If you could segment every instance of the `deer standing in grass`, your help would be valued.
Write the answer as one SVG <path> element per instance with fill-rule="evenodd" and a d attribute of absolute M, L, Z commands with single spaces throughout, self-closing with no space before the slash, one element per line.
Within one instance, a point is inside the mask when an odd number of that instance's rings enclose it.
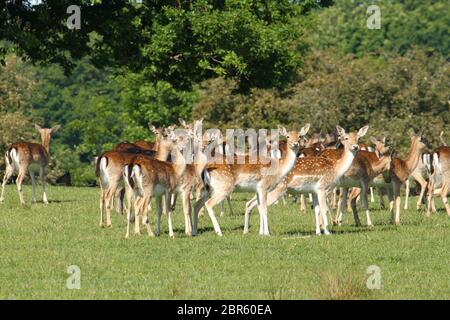
<path fill-rule="evenodd" d="M 405 159 L 395 158 L 392 159 L 391 167 L 389 173 L 389 180 L 391 181 L 392 185 L 393 198 L 390 199 L 390 205 L 391 223 L 399 225 L 400 223 L 400 204 L 401 200 L 400 195 L 400 189 L 402 184 L 405 183 L 412 173 L 416 169 L 421 157 L 422 151 L 426 146 L 424 142 L 426 140 L 420 135 L 413 135 L 411 138 L 411 145 Z M 395 220 L 394 217 L 394 205 L 395 207 Z"/>
<path fill-rule="evenodd" d="M 170 203 L 172 194 L 178 191 L 182 177 L 186 168 L 186 160 L 181 151 L 190 141 L 191 137 L 177 136 L 173 131 L 168 134 L 168 138 L 172 140 L 174 147 L 172 149 L 174 157 L 171 162 L 162 161 L 140 155 L 136 156 L 129 165 L 125 166 L 123 170 L 124 178 L 129 187 L 133 190 L 135 201 L 134 200 L 135 212 L 135 234 L 140 235 L 140 225 L 138 217 L 142 215 L 147 229 L 148 235 L 151 237 L 155 236 L 151 227 L 148 216 L 148 208 L 152 197 L 156 198 L 158 217 L 156 236 L 160 236 L 160 223 L 162 211 L 162 196 L 165 195 L 165 199 L 168 217 L 169 237 L 174 237 L 172 218 L 172 207 Z M 126 238 L 129 238 L 131 218 L 130 211 L 127 212 L 127 227 Z"/>
<path fill-rule="evenodd" d="M 450 190 L 450 147 L 443 146 L 435 150 L 432 154 L 432 158 L 430 180 L 428 186 L 427 209 L 426 217 L 430 217 L 430 208 L 431 208 L 434 195 L 440 195 L 442 199 L 443 203 L 448 215 L 450 216 L 450 206 L 448 203 L 447 195 Z"/>
<path fill-rule="evenodd" d="M 202 197 L 195 205 L 194 212 L 194 234 L 197 234 L 197 227 L 198 211 L 205 205 L 214 226 L 214 229 L 217 235 L 221 236 L 222 232 L 215 216 L 213 208 L 236 190 L 249 190 L 256 191 L 256 196 L 258 208 L 260 215 L 260 229 L 259 233 L 262 235 L 269 235 L 267 211 L 267 195 L 271 188 L 272 188 L 291 171 L 296 161 L 300 138 L 305 135 L 309 129 L 310 125 L 308 124 L 302 128 L 300 132 L 289 132 L 284 128 L 280 126 L 278 130 L 279 134 L 286 137 L 288 148 L 286 154 L 283 158 L 279 159 L 258 157 L 256 163 L 248 163 L 247 158 L 243 164 L 238 163 L 228 164 L 215 164 L 207 165 L 202 174 L 202 179 L 205 184 L 206 193 Z"/>
<path fill-rule="evenodd" d="M 102 154 L 96 161 L 96 175 L 99 181 L 100 189 L 99 225 L 103 228 L 103 215 L 106 214 L 106 227 L 112 227 L 111 216 L 111 208 L 113 204 L 113 199 L 119 189 L 122 179 L 122 171 L 123 167 L 130 163 L 135 156 L 139 153 L 139 147 L 137 150 L 135 145 L 121 143 L 117 147 L 118 150 L 109 151 Z M 150 126 L 151 131 L 156 134 L 157 140 L 156 144 L 158 148 L 156 152 L 155 157 L 160 160 L 167 160 L 172 147 L 172 143 L 162 135 L 159 135 L 160 131 L 153 126 Z M 130 201 L 128 204 L 128 211 L 130 208 Z"/>
<path fill-rule="evenodd" d="M 23 196 L 22 183 L 28 171 L 31 176 L 33 197 L 32 201 L 36 203 L 35 182 L 35 173 L 39 172 L 43 194 L 43 202 L 48 205 L 48 200 L 45 188 L 45 170 L 50 161 L 50 155 L 49 151 L 51 135 L 60 129 L 60 125 L 57 125 L 51 128 L 42 128 L 38 125 L 35 125 L 35 129 L 39 132 L 41 136 L 42 144 L 24 142 L 20 141 L 12 144 L 9 148 L 5 155 L 6 170 L 3 181 L 0 202 L 4 202 L 4 193 L 7 182 L 16 170 L 18 171 L 18 175 L 16 181 L 18 191 L 21 205 L 25 204 Z"/>
<path fill-rule="evenodd" d="M 384 172 L 390 169 L 391 156 L 381 156 L 379 159 L 374 152 L 364 151 L 359 151 L 348 171 L 344 175 L 340 180 L 338 184 L 341 188 L 335 221 L 336 225 L 341 225 L 343 217 L 343 215 L 347 205 L 347 197 L 350 187 L 356 188 L 360 188 L 359 193 L 362 205 L 366 213 L 367 223 L 368 226 L 373 226 L 370 215 L 368 203 L 368 195 L 369 187 L 376 187 L 377 183 L 373 183 L 374 178 L 378 176 Z M 351 200 L 351 206 L 353 213 L 356 226 L 361 226 L 356 206 L 356 200 L 357 196 L 353 193 Z"/>
<path fill-rule="evenodd" d="M 287 192 L 294 194 L 302 194 L 313 193 L 313 204 L 315 213 L 316 225 L 316 234 L 321 235 L 320 221 L 323 220 L 324 233 L 329 235 L 327 214 L 326 194 L 333 189 L 339 180 L 350 167 L 359 148 L 358 143 L 359 138 L 365 135 L 369 126 L 362 127 L 358 132 L 346 133 L 344 129 L 337 125 L 337 130 L 340 141 L 344 148 L 340 157 L 336 158 L 328 158 L 321 156 L 297 158 L 294 168 L 289 173 L 268 195 L 267 200 L 267 205 L 269 206 L 276 202 L 279 198 Z M 244 234 L 248 233 L 249 223 L 251 210 L 256 204 L 256 199 L 255 197 L 246 204 Z"/>

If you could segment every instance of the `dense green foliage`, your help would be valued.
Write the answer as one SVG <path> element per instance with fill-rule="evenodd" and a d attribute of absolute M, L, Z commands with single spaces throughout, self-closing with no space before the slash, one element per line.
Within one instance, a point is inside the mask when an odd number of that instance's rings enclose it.
<path fill-rule="evenodd" d="M 39 203 L 19 208 L 17 192 L 14 186 L 9 186 L 0 216 L 0 240 L 2 246 L 0 299 L 449 299 L 448 260 L 449 254 L 450 220 L 443 209 L 440 199 L 436 200 L 439 211 L 428 219 L 414 209 L 402 211 L 402 227 L 389 225 L 389 212 L 378 209 L 378 202 L 372 206 L 374 228 L 354 227 L 352 214 L 345 215 L 344 226 L 331 228 L 333 236 L 314 236 L 314 216 L 311 208 L 305 213 L 298 212 L 298 205 L 288 199 L 286 206 L 281 202 L 269 209 L 269 222 L 273 237 L 262 237 L 258 235 L 259 216 L 256 212 L 252 215 L 250 233 L 242 236 L 245 202 L 253 195 L 240 193 L 233 195 L 234 216 L 227 214 L 219 219 L 224 235 L 216 237 L 207 214 L 199 219 L 200 235 L 194 238 L 184 236 L 184 222 L 180 200 L 174 216 L 175 239 L 168 240 L 167 219 L 163 216 L 161 237 L 150 239 L 145 235 L 124 240 L 126 225 L 124 216 L 113 214 L 111 230 L 98 228 L 98 191 L 92 188 L 49 187 L 50 206 Z M 381 268 L 381 290 L 368 290 L 366 284 L 369 277 L 367 270 L 372 264 Z M 80 290 L 68 290 L 66 285 L 69 274 L 67 268 L 73 265 L 79 266 L 81 273 Z M 31 186 L 25 186 L 25 199 L 31 198 Z M 152 213 L 150 222 L 155 226 L 156 218 Z"/>
<path fill-rule="evenodd" d="M 310 121 L 314 130 L 325 132 L 337 124 L 353 129 L 368 123 L 372 126 L 369 135 L 386 135 L 401 154 L 408 147 L 410 130 L 424 129 L 433 146 L 437 145 L 439 131 L 444 130 L 448 139 L 450 117 L 449 24 L 444 1 L 378 1 L 381 11 L 381 30 L 369 30 L 366 26 L 368 1 L 334 1 L 260 1 L 252 0 L 146 1 L 140 6 L 127 1 L 96 1 L 94 6 L 83 7 L 81 30 L 68 30 L 65 25 L 67 3 L 82 4 L 88 1 L 48 1 L 31 8 L 25 0 L 0 4 L 0 40 L 9 40 L 1 43 L 6 63 L 0 70 L 0 152 L 17 139 L 39 140 L 32 123 L 49 126 L 58 123 L 64 128 L 55 135 L 52 145 L 51 183 L 66 173 L 70 173 L 73 185 L 90 185 L 95 183 L 91 161 L 97 155 L 123 140 L 152 139 L 147 125 L 165 126 L 177 122 L 179 117 L 189 119 L 204 117 L 207 126 L 226 127 L 275 127 L 279 122 L 297 128 Z M 18 56 L 37 64 L 22 61 Z"/>
<path fill-rule="evenodd" d="M 414 0 L 380 0 L 376 1 L 364 0 L 336 0 L 334 6 L 317 14 L 315 27 L 319 31 L 313 35 L 313 40 L 316 46 L 320 48 L 330 47 L 361 56 L 367 53 L 383 55 L 396 54 L 404 54 L 413 47 L 418 47 L 428 50 L 435 51 L 448 58 L 450 54 L 450 17 L 448 13 L 448 2 L 444 1 Z M 381 29 L 367 29 L 366 22 L 368 17 L 367 8 L 374 4 L 380 8 L 381 20 Z"/>

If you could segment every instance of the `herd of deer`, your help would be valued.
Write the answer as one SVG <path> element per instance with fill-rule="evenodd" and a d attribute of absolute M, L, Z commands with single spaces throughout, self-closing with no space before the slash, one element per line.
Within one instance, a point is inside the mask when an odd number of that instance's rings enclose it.
<path fill-rule="evenodd" d="M 220 203 L 223 209 L 225 199 L 231 208 L 231 194 L 239 191 L 254 192 L 255 196 L 246 203 L 244 233 L 248 233 L 251 210 L 256 206 L 260 215 L 260 235 L 269 235 L 268 208 L 286 194 L 300 195 L 301 209 L 305 209 L 305 194 L 309 195 L 313 204 L 316 226 L 316 234 L 330 234 L 328 227 L 329 202 L 333 201 L 333 207 L 337 207 L 333 223 L 341 225 L 348 202 L 352 210 L 356 225 L 361 225 L 356 204 L 359 199 L 366 214 L 367 226 L 372 226 L 369 208 L 368 194 L 373 198 L 373 188 L 379 188 L 381 199 L 387 193 L 390 203 L 391 223 L 400 224 L 400 188 L 405 183 L 407 187 L 405 210 L 408 204 L 409 182 L 412 178 L 420 184 L 421 190 L 417 204 L 418 210 L 427 189 L 427 217 L 434 208 L 434 196 L 439 194 L 450 217 L 450 207 L 446 199 L 450 184 L 450 149 L 440 134 L 442 146 L 429 153 L 424 153 L 426 142 L 421 134 L 412 134 L 409 151 L 404 159 L 394 157 L 384 138 L 371 138 L 372 147 L 358 142 L 365 135 L 370 127 L 366 126 L 355 132 L 347 132 L 337 125 L 335 134 L 328 134 L 324 140 L 317 133 L 307 140 L 308 124 L 299 131 L 288 131 L 283 127 L 278 128 L 279 135 L 284 136 L 287 141 L 274 142 L 267 138 L 268 155 L 257 155 L 256 161 L 248 161 L 250 150 L 246 153 L 230 153 L 227 142 L 218 134 L 201 133 L 201 119 L 190 123 L 179 120 L 184 134 L 177 134 L 176 125 L 165 128 L 149 127 L 156 137 L 156 142 L 138 141 L 134 143 L 122 142 L 111 151 L 105 152 L 95 160 L 96 172 L 101 191 L 99 225 L 103 226 L 105 213 L 107 227 L 111 227 L 111 211 L 115 205 L 119 212 L 127 211 L 127 224 L 126 237 L 130 237 L 130 225 L 134 222 L 134 234 L 140 234 L 141 221 L 146 226 L 149 237 L 155 235 L 149 222 L 148 213 L 151 208 L 151 199 L 155 197 L 157 209 L 157 226 L 156 235 L 160 235 L 160 223 L 163 210 L 167 215 L 170 238 L 174 236 L 172 217 L 177 195 L 181 195 L 185 224 L 185 233 L 192 236 L 198 233 L 198 217 L 206 208 L 217 235 L 223 235 L 213 208 Z M 49 149 L 51 134 L 59 130 L 60 125 L 48 129 L 35 125 L 42 138 L 42 144 L 18 142 L 11 145 L 5 155 L 6 168 L 0 198 L 3 203 L 6 184 L 14 172 L 18 171 L 16 182 L 21 205 L 25 203 L 22 191 L 22 182 L 28 171 L 31 178 L 34 202 L 36 202 L 35 185 L 35 173 L 39 172 L 42 186 L 44 203 L 48 203 L 45 187 L 45 170 L 50 160 Z M 192 150 L 187 158 L 183 151 L 187 149 Z M 335 200 L 339 189 L 339 201 Z M 195 199 L 195 205 L 191 205 L 191 199 Z"/>

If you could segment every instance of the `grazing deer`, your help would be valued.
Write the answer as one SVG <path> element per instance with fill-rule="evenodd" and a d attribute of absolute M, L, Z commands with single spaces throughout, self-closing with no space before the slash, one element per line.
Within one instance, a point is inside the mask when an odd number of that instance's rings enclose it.
<path fill-rule="evenodd" d="M 43 193 L 43 202 L 48 205 L 48 201 L 45 189 L 45 170 L 50 160 L 49 146 L 50 146 L 51 135 L 60 129 L 60 125 L 56 125 L 50 129 L 46 128 L 42 128 L 38 125 L 35 125 L 35 129 L 39 132 L 41 136 L 42 144 L 31 143 L 20 141 L 12 144 L 9 148 L 5 155 L 6 170 L 3 181 L 0 202 L 4 202 L 4 193 L 7 182 L 16 170 L 18 170 L 18 175 L 16 181 L 18 191 L 21 205 L 25 205 L 22 189 L 22 183 L 28 171 L 30 175 L 32 183 L 33 197 L 32 201 L 36 203 L 35 182 L 35 174 L 38 170 L 40 177 Z"/>
<path fill-rule="evenodd" d="M 147 151 L 140 149 L 136 149 L 136 145 L 129 146 L 133 144 L 126 143 L 122 143 L 115 147 L 119 150 L 108 151 L 102 154 L 96 161 L 96 175 L 99 181 L 100 189 L 100 210 L 99 224 L 101 228 L 103 225 L 103 215 L 105 212 L 106 218 L 106 227 L 111 227 L 111 208 L 113 204 L 113 199 L 115 195 L 117 195 L 122 178 L 122 171 L 123 167 L 130 163 L 137 154 L 148 155 Z M 161 135 L 157 137 L 157 143 L 158 148 L 154 156 L 155 158 L 166 161 L 172 148 L 172 143 Z M 157 129 L 153 126 L 149 126 L 151 131 L 156 134 L 160 132 L 160 129 Z M 130 202 L 128 202 L 128 211 L 130 208 Z"/>
<path fill-rule="evenodd" d="M 426 146 L 424 142 L 426 140 L 420 135 L 413 135 L 411 138 L 411 145 L 405 159 L 395 158 L 392 159 L 391 168 L 389 172 L 389 178 L 392 184 L 393 199 L 390 199 L 390 203 L 391 223 L 399 225 L 400 223 L 400 189 L 402 184 L 407 180 L 417 167 L 421 158 L 422 151 Z M 395 206 L 395 222 L 394 219 L 394 204 Z"/>
<path fill-rule="evenodd" d="M 322 156 L 297 158 L 294 168 L 289 173 L 268 195 L 267 200 L 267 206 L 271 205 L 287 192 L 295 194 L 308 193 L 313 193 L 313 200 L 316 222 L 316 234 L 321 235 L 320 222 L 322 218 L 324 222 L 323 225 L 325 234 L 330 234 L 328 227 L 326 196 L 327 192 L 334 188 L 339 180 L 350 167 L 359 148 L 358 143 L 359 138 L 365 135 L 369 126 L 362 127 L 358 132 L 346 133 L 344 129 L 337 125 L 338 137 L 344 148 L 340 157 L 328 158 Z M 251 210 L 256 204 L 256 196 L 246 204 L 244 234 L 248 233 L 249 222 Z"/>
<path fill-rule="evenodd" d="M 267 192 L 289 173 L 295 163 L 299 146 L 299 138 L 305 136 L 311 125 L 307 124 L 302 128 L 300 132 L 288 132 L 284 127 L 279 127 L 279 134 L 287 138 L 288 150 L 283 158 L 279 159 L 259 157 L 254 165 L 245 160 L 245 164 L 234 163 L 232 164 L 213 164 L 206 167 L 202 174 L 202 179 L 204 182 L 207 193 L 195 204 L 194 213 L 194 234 L 197 234 L 197 226 L 198 212 L 204 204 L 214 225 L 214 229 L 217 235 L 221 236 L 222 234 L 220 227 L 216 219 L 213 208 L 217 204 L 222 201 L 236 189 L 252 190 L 257 192 L 257 202 L 260 215 L 260 235 L 269 235 L 268 221 L 267 216 Z"/>
<path fill-rule="evenodd" d="M 428 186 L 427 209 L 426 217 L 430 217 L 430 209 L 432 205 L 433 198 L 436 194 L 441 196 L 443 203 L 448 215 L 450 216 L 450 206 L 448 203 L 447 195 L 450 190 L 450 147 L 442 146 L 433 152 L 431 158 L 432 158 L 430 180 Z"/>
<path fill-rule="evenodd" d="M 160 223 L 162 211 L 162 196 L 165 195 L 165 199 L 168 217 L 169 237 L 174 237 L 172 218 L 172 207 L 170 203 L 172 194 L 178 191 L 182 177 L 186 168 L 186 160 L 181 151 L 190 141 L 190 137 L 178 136 L 172 131 L 167 135 L 174 145 L 172 149 L 175 157 L 171 162 L 162 161 L 141 155 L 136 156 L 129 165 L 126 165 L 123 170 L 123 174 L 127 184 L 132 188 L 136 201 L 134 201 L 135 211 L 135 234 L 140 235 L 140 225 L 138 217 L 143 215 L 148 234 L 151 238 L 155 235 L 152 230 L 148 216 L 148 208 L 152 197 L 156 197 L 158 215 L 157 230 L 156 236 L 160 236 Z M 131 218 L 130 210 L 127 214 L 127 225 L 126 238 L 129 238 Z"/>

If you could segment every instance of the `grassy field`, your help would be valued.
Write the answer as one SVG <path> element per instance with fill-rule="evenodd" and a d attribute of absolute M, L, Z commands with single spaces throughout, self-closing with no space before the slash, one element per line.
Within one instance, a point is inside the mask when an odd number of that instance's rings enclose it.
<path fill-rule="evenodd" d="M 200 236 L 193 238 L 184 237 L 183 218 L 179 206 L 175 215 L 175 240 L 167 237 L 167 221 L 163 219 L 163 235 L 159 238 L 138 237 L 125 241 L 125 218 L 113 213 L 113 227 L 109 229 L 98 228 L 98 190 L 93 188 L 49 187 L 50 205 L 39 203 L 19 208 L 15 186 L 8 186 L 5 203 L 0 204 L 0 299 L 82 299 L 86 298 L 101 299 L 339 299 L 413 299 L 450 298 L 450 220 L 442 209 L 429 219 L 414 209 L 402 213 L 403 226 L 398 227 L 389 225 L 389 213 L 385 210 L 379 210 L 377 202 L 372 204 L 374 228 L 354 227 L 352 214 L 345 215 L 345 226 L 331 228 L 333 236 L 313 236 L 314 220 L 312 212 L 300 213 L 296 204 L 289 200 L 287 206 L 280 203 L 269 209 L 269 219 L 272 237 L 258 237 L 258 214 L 252 214 L 250 234 L 243 237 L 243 207 L 250 195 L 235 193 L 233 201 L 236 216 L 227 215 L 219 219 L 224 235 L 221 239 L 215 235 L 208 217 L 200 218 Z M 381 290 L 370 290 L 366 288 L 367 268 L 372 265 L 380 266 L 381 274 Z M 81 289 L 67 290 L 66 283 L 69 276 L 67 267 L 75 264 L 81 269 Z M 31 198 L 30 186 L 25 186 L 26 200 Z M 436 201 L 441 209 L 441 200 Z"/>

